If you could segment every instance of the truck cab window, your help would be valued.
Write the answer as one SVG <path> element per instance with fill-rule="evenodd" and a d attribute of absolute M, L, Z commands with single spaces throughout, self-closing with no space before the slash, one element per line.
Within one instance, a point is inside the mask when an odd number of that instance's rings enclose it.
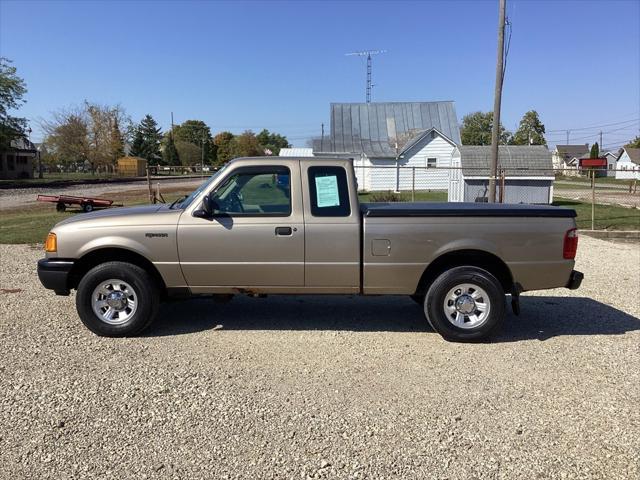
<path fill-rule="evenodd" d="M 261 215 L 280 216 L 289 216 L 291 212 L 290 177 L 290 171 L 284 167 L 262 167 L 257 170 L 253 168 L 238 171 L 230 176 L 211 196 L 218 212 L 236 215 L 257 216 Z"/>
<path fill-rule="evenodd" d="M 351 214 L 349 195 L 346 172 L 344 168 L 331 166 L 317 166 L 308 168 L 309 183 L 311 203 L 311 212 L 313 216 L 320 217 L 345 217 Z"/>

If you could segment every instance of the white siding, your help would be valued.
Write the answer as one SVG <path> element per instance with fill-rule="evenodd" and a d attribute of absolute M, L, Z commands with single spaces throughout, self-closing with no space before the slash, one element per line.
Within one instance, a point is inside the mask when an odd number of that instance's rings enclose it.
<path fill-rule="evenodd" d="M 449 169 L 453 152 L 456 147 L 435 132 L 435 137 L 431 139 L 429 135 L 407 153 L 407 157 L 401 160 L 401 166 L 406 167 L 415 167 L 415 190 L 447 190 L 449 181 Z M 412 169 L 404 169 L 400 177 L 400 186 L 401 190 L 411 190 L 414 183 Z M 437 158 L 436 164 L 437 168 L 427 169 L 427 158 Z"/>
<path fill-rule="evenodd" d="M 623 152 L 618 160 L 616 164 L 616 172 L 615 179 L 640 179 L 640 166 L 632 162 L 626 150 L 623 150 Z"/>

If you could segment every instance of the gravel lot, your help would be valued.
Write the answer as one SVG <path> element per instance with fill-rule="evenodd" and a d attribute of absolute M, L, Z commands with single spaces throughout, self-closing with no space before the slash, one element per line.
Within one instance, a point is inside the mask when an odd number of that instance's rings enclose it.
<path fill-rule="evenodd" d="M 76 315 L 73 297 L 58 297 L 40 287 L 34 269 L 40 248 L 0 245 L 0 479 L 8 478 L 307 478 L 582 478 L 632 479 L 640 477 L 640 249 L 637 244 L 618 244 L 582 237 L 578 265 L 587 277 L 580 291 L 548 290 L 524 297 L 521 317 L 510 316 L 501 335 L 488 344 L 449 344 L 427 328 L 418 307 L 406 298 L 272 297 L 265 299 L 238 298 L 225 305 L 203 300 L 164 305 L 157 325 L 143 338 L 102 340 L 83 328 Z"/>
<path fill-rule="evenodd" d="M 136 182 L 76 185 L 64 187 L 42 188 L 0 189 L 0 210 L 32 205 L 37 203 L 36 198 L 38 194 L 53 195 L 57 195 L 88 196 L 97 197 L 114 192 L 122 192 L 147 189 L 147 181 L 134 181 Z M 159 181 L 161 188 L 177 188 L 196 189 L 204 180 L 200 178 L 192 179 L 175 179 L 153 180 L 152 183 L 154 188 Z"/>

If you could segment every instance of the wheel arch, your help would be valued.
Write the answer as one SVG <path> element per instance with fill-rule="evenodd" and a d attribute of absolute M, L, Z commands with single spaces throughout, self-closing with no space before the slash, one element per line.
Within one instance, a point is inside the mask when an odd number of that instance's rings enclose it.
<path fill-rule="evenodd" d="M 88 271 L 100 264 L 113 261 L 119 261 L 133 264 L 138 266 L 148 272 L 156 282 L 161 291 L 161 295 L 164 297 L 166 293 L 166 285 L 156 266 L 148 259 L 139 253 L 125 248 L 117 247 L 106 247 L 93 250 L 80 257 L 74 264 L 69 274 L 68 288 L 77 288 L 81 280 Z"/>
<path fill-rule="evenodd" d="M 416 290 L 415 295 L 425 295 L 430 286 L 440 274 L 452 268 L 463 266 L 471 266 L 481 268 L 494 275 L 501 284 L 506 293 L 512 292 L 514 284 L 512 273 L 506 263 L 496 255 L 487 251 L 471 249 L 462 249 L 444 253 L 438 257 L 427 266 L 418 283 Z"/>

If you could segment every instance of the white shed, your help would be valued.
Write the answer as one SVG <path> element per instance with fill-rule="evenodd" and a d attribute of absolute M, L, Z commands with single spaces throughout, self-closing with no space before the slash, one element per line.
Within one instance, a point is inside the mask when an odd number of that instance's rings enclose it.
<path fill-rule="evenodd" d="M 549 204 L 553 202 L 553 187 L 554 175 L 551 154 L 545 146 L 509 146 L 505 145 L 499 147 L 498 171 L 504 173 L 504 191 L 502 195 L 504 203 Z M 491 150 L 491 146 L 458 146 L 453 153 L 449 180 L 448 201 L 453 202 L 486 202 L 488 198 Z M 500 199 L 501 181 L 496 184 L 496 195 Z"/>
<path fill-rule="evenodd" d="M 281 148 L 278 156 L 285 157 L 313 157 L 313 148 L 293 147 L 291 148 Z"/>
<path fill-rule="evenodd" d="M 640 148 L 624 147 L 621 152 L 616 163 L 616 170 L 615 179 L 636 179 L 640 180 Z"/>

